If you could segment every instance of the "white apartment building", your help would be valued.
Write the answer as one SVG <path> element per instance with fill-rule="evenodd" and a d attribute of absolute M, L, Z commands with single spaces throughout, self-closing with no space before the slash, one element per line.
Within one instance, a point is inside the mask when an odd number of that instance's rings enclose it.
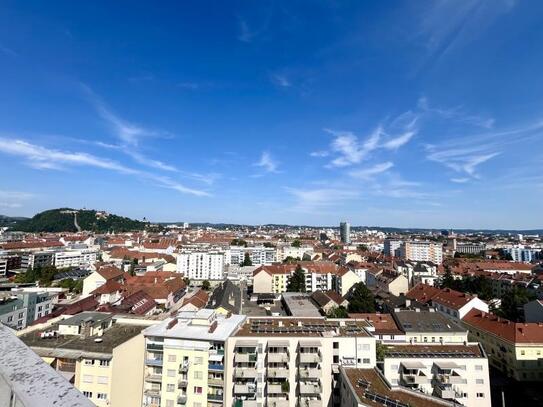
<path fill-rule="evenodd" d="M 441 264 L 443 260 L 443 251 L 441 243 L 426 241 L 406 241 L 400 246 L 401 257 L 407 260 L 426 262 L 431 262 L 437 264 Z"/>
<path fill-rule="evenodd" d="M 312 256 L 314 251 L 312 246 L 306 246 L 294 247 L 289 243 L 285 244 L 279 244 L 276 249 L 276 256 L 277 262 L 281 262 L 289 257 L 296 259 L 303 260 L 305 254 Z"/>
<path fill-rule="evenodd" d="M 7 270 L 8 260 L 7 256 L 4 252 L 0 252 L 0 277 L 3 277 L 7 274 Z"/>
<path fill-rule="evenodd" d="M 447 400 L 453 401 L 467 407 L 491 407 L 491 401 L 488 359 L 482 347 L 478 343 L 455 344 L 444 345 L 439 344 L 395 345 L 388 346 L 385 352 L 383 367 L 384 376 L 393 387 L 404 387 Z"/>
<path fill-rule="evenodd" d="M 403 242 L 402 240 L 388 238 L 384 240 L 384 253 L 387 257 L 388 256 L 400 257 L 401 252 L 400 249 Z"/>
<path fill-rule="evenodd" d="M 47 251 L 34 251 L 22 254 L 21 255 L 21 268 L 26 269 L 30 268 L 34 269 L 40 267 L 44 267 L 54 265 L 55 253 L 54 251 L 49 250 Z"/>
<path fill-rule="evenodd" d="M 145 337 L 146 346 L 143 406 L 150 407 L 172 407 L 181 405 L 192 406 L 213 406 L 232 405 L 224 403 L 226 375 L 225 368 L 225 342 L 245 322 L 245 315 L 224 315 L 209 309 L 203 309 L 195 312 L 181 312 L 176 316 L 146 329 L 143 333 Z"/>
<path fill-rule="evenodd" d="M 506 249 L 506 252 L 510 254 L 514 262 L 524 262 L 529 263 L 535 260 L 543 258 L 543 254 L 541 249 L 529 248 L 525 248 L 523 245 Z"/>
<path fill-rule="evenodd" d="M 194 280 L 222 280 L 224 275 L 225 265 L 225 253 L 220 251 L 190 251 L 177 254 L 177 272 Z"/>
<path fill-rule="evenodd" d="M 272 248 L 260 246 L 250 247 L 235 246 L 231 246 L 227 252 L 228 262 L 227 264 L 238 265 L 243 263 L 245 257 L 245 253 L 249 253 L 251 260 L 253 265 L 270 265 L 277 261 L 277 257 L 276 248 Z"/>
<path fill-rule="evenodd" d="M 99 250 L 97 246 L 92 248 L 86 248 L 69 250 L 59 251 L 55 252 L 54 259 L 54 264 L 57 268 L 76 267 L 89 267 L 97 261 Z"/>
<path fill-rule="evenodd" d="M 226 394 L 224 405 L 251 407 L 264 406 L 287 407 L 303 406 L 314 407 L 325 407 L 339 401 L 333 393 L 340 366 L 371 368 L 376 364 L 376 340 L 367 330 L 369 323 L 361 320 L 326 320 L 322 318 L 278 318 L 269 317 L 250 319 L 227 341 L 227 348 L 225 384 Z"/>

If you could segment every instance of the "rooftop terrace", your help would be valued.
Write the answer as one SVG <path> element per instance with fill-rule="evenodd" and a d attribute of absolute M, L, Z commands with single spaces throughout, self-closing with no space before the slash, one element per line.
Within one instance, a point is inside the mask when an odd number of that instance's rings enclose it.
<path fill-rule="evenodd" d="M 249 318 L 235 335 L 239 337 L 248 336 L 284 336 L 321 337 L 344 336 L 356 336 L 358 337 L 371 336 L 366 329 L 371 326 L 366 320 L 327 320 L 324 318 Z"/>

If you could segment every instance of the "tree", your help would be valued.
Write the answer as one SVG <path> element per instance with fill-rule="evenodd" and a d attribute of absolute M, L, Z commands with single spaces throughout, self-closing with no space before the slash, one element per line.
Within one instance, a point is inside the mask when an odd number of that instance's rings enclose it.
<path fill-rule="evenodd" d="M 523 305 L 532 300 L 535 299 L 535 295 L 522 288 L 514 287 L 503 295 L 502 298 L 500 308 L 498 314 L 511 321 L 518 322 L 523 313 L 522 310 Z"/>
<path fill-rule="evenodd" d="M 301 241 L 297 239 L 295 239 L 291 244 L 292 247 L 299 248 L 301 247 Z"/>
<path fill-rule="evenodd" d="M 287 292 L 306 292 L 305 281 L 305 274 L 303 270 L 300 265 L 298 265 L 291 277 L 288 283 L 287 288 Z"/>
<path fill-rule="evenodd" d="M 263 245 L 264 247 L 269 248 L 274 248 L 276 247 L 273 243 L 269 242 L 264 242 Z"/>
<path fill-rule="evenodd" d="M 359 244 L 357 247 L 358 250 L 361 251 L 369 251 L 368 246 L 364 244 Z"/>
<path fill-rule="evenodd" d="M 236 238 L 232 240 L 230 244 L 232 246 L 240 246 L 247 247 L 247 242 L 245 240 Z"/>
<path fill-rule="evenodd" d="M 206 291 L 210 290 L 211 286 L 209 281 L 208 280 L 204 280 L 202 283 L 202 284 L 201 288 Z"/>
<path fill-rule="evenodd" d="M 334 307 L 330 309 L 330 310 L 327 314 L 327 318 L 348 318 L 348 313 L 345 307 L 341 306 L 337 306 L 339 307 Z"/>
<path fill-rule="evenodd" d="M 245 252 L 244 257 L 244 259 L 241 265 L 242 266 L 252 266 L 253 264 L 249 253 L 247 252 Z"/>
<path fill-rule="evenodd" d="M 383 361 L 386 354 L 387 347 L 381 343 L 377 341 L 376 346 L 376 355 L 377 361 Z"/>
<path fill-rule="evenodd" d="M 129 272 L 130 275 L 133 276 L 135 275 L 135 266 L 136 266 L 138 262 L 136 258 L 133 258 L 130 265 Z"/>
<path fill-rule="evenodd" d="M 348 310 L 352 313 L 370 313 L 375 312 L 375 302 L 373 294 L 371 292 L 363 282 L 359 282 L 352 287 L 349 296 L 349 305 Z"/>
<path fill-rule="evenodd" d="M 299 257 L 293 258 L 295 257 L 289 256 L 287 256 L 283 261 L 283 263 L 287 264 L 291 264 L 295 263 L 300 260 Z"/>
<path fill-rule="evenodd" d="M 444 276 L 441 282 L 441 288 L 450 288 L 450 289 L 462 291 L 463 287 L 462 286 L 462 281 L 460 280 L 455 279 L 450 270 L 450 269 L 447 268 L 445 272 Z"/>

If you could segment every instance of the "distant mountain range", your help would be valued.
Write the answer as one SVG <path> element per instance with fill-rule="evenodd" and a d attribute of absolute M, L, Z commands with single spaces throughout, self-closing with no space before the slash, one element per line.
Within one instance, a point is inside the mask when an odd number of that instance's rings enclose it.
<path fill-rule="evenodd" d="M 0 218 L 0 226 L 8 226 L 10 230 L 35 233 L 44 232 L 65 232 L 90 231 L 100 233 L 111 232 L 121 232 L 143 230 L 149 223 L 95 210 L 78 210 L 70 208 L 60 208 L 41 212 L 30 218 L 13 218 L 2 216 Z"/>

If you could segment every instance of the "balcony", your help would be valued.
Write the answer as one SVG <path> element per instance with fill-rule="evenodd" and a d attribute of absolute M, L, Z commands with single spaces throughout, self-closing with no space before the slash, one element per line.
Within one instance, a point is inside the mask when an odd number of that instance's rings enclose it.
<path fill-rule="evenodd" d="M 163 344 L 147 343 L 147 350 L 150 351 L 163 352 Z"/>
<path fill-rule="evenodd" d="M 300 382 L 299 387 L 299 392 L 301 395 L 304 394 L 314 395 L 321 394 L 322 390 L 320 384 L 316 383 L 312 383 L 308 382 L 304 383 L 305 382 Z"/>
<path fill-rule="evenodd" d="M 224 384 L 224 380 L 221 378 L 208 378 L 208 385 L 211 386 L 221 386 L 221 388 Z"/>
<path fill-rule="evenodd" d="M 267 403 L 267 407 L 289 407 L 290 405 L 288 400 L 284 398 L 272 398 L 268 397 Z"/>
<path fill-rule="evenodd" d="M 267 394 L 288 394 L 290 389 L 290 387 L 289 382 L 284 381 L 286 382 L 268 384 L 267 387 Z"/>
<path fill-rule="evenodd" d="M 234 372 L 234 377 L 237 378 L 245 378 L 256 379 L 257 377 L 257 370 L 254 368 L 236 368 Z"/>
<path fill-rule="evenodd" d="M 208 363 L 208 370 L 213 371 L 224 371 L 224 365 L 218 364 L 214 364 L 210 363 L 209 365 Z"/>
<path fill-rule="evenodd" d="M 208 401 L 220 403 L 224 402 L 223 401 L 223 396 L 222 394 L 214 393 L 208 393 L 207 396 Z"/>
<path fill-rule="evenodd" d="M 288 363 L 289 359 L 289 355 L 285 352 L 283 353 L 268 353 L 267 358 L 267 362 L 270 363 Z"/>
<path fill-rule="evenodd" d="M 431 381 L 431 379 L 421 372 L 409 372 L 411 373 L 402 372 L 401 375 L 401 379 L 405 385 L 410 386 L 410 385 L 414 385 L 429 384 Z"/>
<path fill-rule="evenodd" d="M 162 381 L 162 375 L 160 374 L 148 374 L 145 376 L 145 380 L 146 382 L 157 383 L 161 383 Z"/>
<path fill-rule="evenodd" d="M 320 379 L 322 376 L 322 370 L 318 368 L 300 368 L 298 374 L 300 379 Z"/>
<path fill-rule="evenodd" d="M 236 353 L 234 359 L 235 363 L 243 363 L 256 362 L 257 360 L 257 354 L 255 353 Z"/>
<path fill-rule="evenodd" d="M 299 362 L 302 363 L 320 363 L 321 361 L 321 357 L 319 353 L 300 353 L 299 356 Z"/>
<path fill-rule="evenodd" d="M 152 359 L 146 359 L 145 364 L 149 366 L 163 367 L 163 359 L 158 358 L 154 358 Z"/>
<path fill-rule="evenodd" d="M 187 395 L 179 395 L 177 399 L 177 404 L 180 405 L 186 405 L 187 401 Z"/>
<path fill-rule="evenodd" d="M 442 385 L 438 385 L 434 388 L 437 395 L 437 396 L 441 398 L 446 399 L 454 400 L 454 399 L 462 397 L 462 394 L 456 391 L 455 389 L 450 386 L 440 384 Z"/>
<path fill-rule="evenodd" d="M 257 403 L 256 400 L 243 400 L 237 399 L 239 400 L 235 400 L 233 406 L 236 407 L 257 407 Z"/>
<path fill-rule="evenodd" d="M 438 374 L 437 373 L 436 378 L 440 383 L 447 384 L 467 384 L 467 379 L 465 379 L 459 375 L 455 374 Z"/>
<path fill-rule="evenodd" d="M 149 389 L 145 389 L 144 391 L 144 395 L 148 397 L 160 397 L 161 394 L 161 390 L 158 388 L 151 388 Z"/>
<path fill-rule="evenodd" d="M 322 401 L 317 399 L 301 398 L 300 398 L 297 405 L 299 406 L 297 407 L 322 407 Z"/>
<path fill-rule="evenodd" d="M 256 391 L 256 383 L 246 383 L 244 384 L 235 384 L 234 387 L 234 394 L 238 394 L 241 395 L 246 394 L 250 394 L 254 395 Z"/>
<path fill-rule="evenodd" d="M 289 372 L 288 368 L 268 368 L 268 370 L 267 374 L 268 378 L 278 378 L 288 379 L 289 377 Z"/>
<path fill-rule="evenodd" d="M 186 377 L 182 377 L 178 382 L 178 388 L 184 388 L 188 386 L 188 378 Z"/>

